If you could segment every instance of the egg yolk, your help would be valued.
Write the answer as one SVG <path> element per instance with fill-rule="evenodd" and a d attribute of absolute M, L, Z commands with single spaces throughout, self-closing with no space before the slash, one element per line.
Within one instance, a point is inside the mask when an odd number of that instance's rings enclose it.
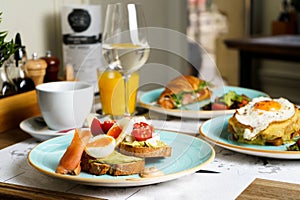
<path fill-rule="evenodd" d="M 277 102 L 273 101 L 263 101 L 255 103 L 254 108 L 257 109 L 267 111 L 276 111 L 280 110 L 281 106 L 281 104 Z"/>

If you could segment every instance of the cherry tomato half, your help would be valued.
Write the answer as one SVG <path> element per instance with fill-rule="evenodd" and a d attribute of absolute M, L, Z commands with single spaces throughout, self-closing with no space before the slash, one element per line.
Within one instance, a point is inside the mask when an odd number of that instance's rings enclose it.
<path fill-rule="evenodd" d="M 111 127 L 115 124 L 116 121 L 114 120 L 107 120 L 102 123 L 102 128 L 104 133 L 107 133 Z"/>
<path fill-rule="evenodd" d="M 116 140 L 122 131 L 122 128 L 120 126 L 116 125 L 114 126 L 112 126 L 107 133 L 107 135 L 114 137 Z"/>
<path fill-rule="evenodd" d="M 132 135 L 133 136 L 134 136 L 137 141 L 144 141 L 148 139 L 152 138 L 153 127 L 148 124 L 144 122 L 138 122 L 140 123 L 135 123 L 133 128 Z"/>

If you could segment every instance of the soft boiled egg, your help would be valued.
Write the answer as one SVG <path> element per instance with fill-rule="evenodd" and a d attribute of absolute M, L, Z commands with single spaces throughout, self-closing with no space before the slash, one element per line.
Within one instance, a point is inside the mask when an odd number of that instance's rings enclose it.
<path fill-rule="evenodd" d="M 254 138 L 257 134 L 265 129 L 273 122 L 277 122 L 284 121 L 292 117 L 295 113 L 295 108 L 294 104 L 283 98 L 273 99 L 266 97 L 259 97 L 254 99 L 242 108 L 239 108 L 235 114 L 236 119 L 242 124 L 252 127 L 250 128 L 246 128 L 244 132 L 244 138 L 250 140 Z"/>
<path fill-rule="evenodd" d="M 97 158 L 101 158 L 106 157 L 111 154 L 114 150 L 116 146 L 116 142 L 114 138 L 110 136 L 103 134 L 101 134 L 91 138 L 87 145 L 86 144 L 85 152 L 92 157 Z"/>

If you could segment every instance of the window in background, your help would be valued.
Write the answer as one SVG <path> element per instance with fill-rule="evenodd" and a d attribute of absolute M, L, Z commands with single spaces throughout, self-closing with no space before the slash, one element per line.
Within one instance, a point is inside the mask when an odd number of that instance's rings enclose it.
<path fill-rule="evenodd" d="M 208 81 L 215 81 L 216 84 L 222 84 L 223 80 L 215 80 L 220 76 L 216 64 L 216 40 L 219 36 L 228 32 L 227 17 L 219 11 L 216 5 L 210 0 L 188 0 L 188 21 L 187 34 L 190 39 L 191 37 L 189 52 L 189 56 L 193 66 L 194 71 L 193 74 L 196 74 L 200 77 Z"/>

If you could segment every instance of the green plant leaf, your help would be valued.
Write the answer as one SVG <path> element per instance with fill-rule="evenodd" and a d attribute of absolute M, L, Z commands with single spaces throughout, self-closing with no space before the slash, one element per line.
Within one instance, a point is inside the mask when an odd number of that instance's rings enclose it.
<path fill-rule="evenodd" d="M 7 42 L 5 41 L 8 34 L 8 32 L 6 31 L 0 31 L 0 68 L 6 60 L 13 54 L 14 54 L 17 49 L 17 47 L 12 39 L 11 40 Z M 0 14 L 0 24 L 2 20 L 1 16 L 2 14 L 2 12 L 1 11 Z"/>

